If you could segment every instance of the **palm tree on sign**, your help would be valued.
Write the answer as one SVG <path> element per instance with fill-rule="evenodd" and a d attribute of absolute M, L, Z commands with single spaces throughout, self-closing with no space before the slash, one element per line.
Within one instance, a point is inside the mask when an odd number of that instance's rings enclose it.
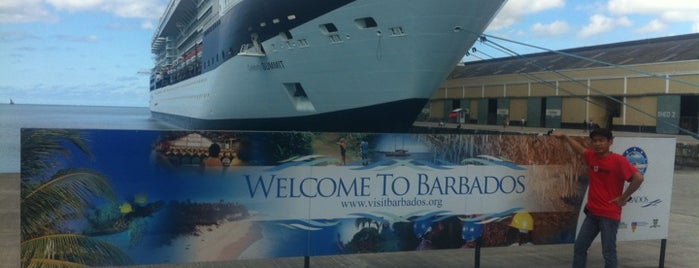
<path fill-rule="evenodd" d="M 75 146 L 82 152 L 91 155 L 83 137 L 78 131 L 68 130 L 24 129 L 22 133 L 21 167 L 21 267 L 81 267 L 103 265 L 124 265 L 132 262 L 129 256 L 117 247 L 104 241 L 70 231 L 66 222 L 83 219 L 86 210 L 96 198 L 103 198 L 115 203 L 115 195 L 106 177 L 92 170 L 71 168 L 59 168 L 60 156 L 69 157 L 71 152 L 65 146 Z"/>

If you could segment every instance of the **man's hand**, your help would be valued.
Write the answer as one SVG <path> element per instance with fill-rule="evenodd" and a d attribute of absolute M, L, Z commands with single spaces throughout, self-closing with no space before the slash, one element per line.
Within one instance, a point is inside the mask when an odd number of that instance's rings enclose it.
<path fill-rule="evenodd" d="M 563 138 L 567 136 L 567 134 L 563 132 L 558 131 L 554 131 L 550 133 L 550 137 L 551 136 L 558 138 Z"/>
<path fill-rule="evenodd" d="M 621 207 L 625 206 L 626 204 L 631 198 L 624 198 L 623 196 L 619 196 L 609 201 L 610 203 L 614 203 Z"/>
<path fill-rule="evenodd" d="M 585 150 L 585 146 L 584 148 L 580 143 L 573 139 L 565 133 L 560 131 L 554 131 L 550 133 L 550 136 L 552 136 L 563 140 L 567 142 L 572 147 L 574 151 L 582 155 Z"/>

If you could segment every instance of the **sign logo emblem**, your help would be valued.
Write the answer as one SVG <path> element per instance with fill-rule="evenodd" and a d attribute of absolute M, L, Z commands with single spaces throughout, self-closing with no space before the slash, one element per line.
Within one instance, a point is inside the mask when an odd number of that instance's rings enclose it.
<path fill-rule="evenodd" d="M 648 159 L 646 154 L 645 151 L 638 147 L 631 147 L 626 150 L 623 154 L 628 160 L 631 163 L 643 174 L 645 174 L 647 167 L 648 163 Z"/>

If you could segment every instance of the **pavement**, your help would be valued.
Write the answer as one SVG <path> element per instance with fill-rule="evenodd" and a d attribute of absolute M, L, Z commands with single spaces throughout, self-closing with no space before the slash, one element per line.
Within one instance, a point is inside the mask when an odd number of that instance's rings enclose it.
<path fill-rule="evenodd" d="M 476 259 L 476 249 L 433 250 L 429 251 L 323 256 L 312 257 L 306 260 L 302 257 L 230 261 L 224 262 L 138 266 L 142 267 L 243 267 L 260 268 L 305 267 L 336 267 L 476 267 L 476 261 L 483 267 L 544 267 L 551 268 L 571 266 L 573 244 L 561 245 L 545 245 L 485 248 L 480 249 L 480 258 Z M 674 179 L 669 231 L 664 259 L 664 267 L 699 267 L 699 208 L 696 204 L 699 199 L 699 169 L 676 167 L 674 174 Z M 0 173 L 0 268 L 19 268 L 20 244 L 19 232 L 20 178 L 18 173 Z M 661 257 L 661 241 L 657 240 L 617 242 L 619 267 L 628 268 L 660 267 Z M 505 128 L 501 126 L 461 125 L 463 129 L 532 134 L 546 133 L 549 129 L 512 126 Z M 615 132 L 615 136 L 648 137 L 676 137 L 679 143 L 699 143 L 690 136 L 627 132 Z M 593 243 L 588 258 L 588 267 L 604 267 L 600 243 Z M 436 123 L 419 123 L 415 126 L 442 128 L 456 128 L 456 124 L 447 124 L 441 127 Z M 569 133 L 579 133 L 586 136 L 581 130 L 563 130 Z"/>

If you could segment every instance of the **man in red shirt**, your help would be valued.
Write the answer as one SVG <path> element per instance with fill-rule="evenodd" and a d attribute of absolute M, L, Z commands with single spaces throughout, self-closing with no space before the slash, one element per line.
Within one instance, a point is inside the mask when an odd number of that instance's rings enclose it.
<path fill-rule="evenodd" d="M 550 134 L 566 141 L 574 150 L 582 155 L 588 167 L 589 183 L 588 200 L 584 210 L 586 216 L 575 242 L 573 267 L 586 267 L 587 252 L 592 242 L 597 235 L 601 233 L 603 253 L 606 268 L 617 267 L 616 238 L 622 208 L 642 183 L 644 179 L 643 175 L 624 156 L 610 151 L 613 140 L 612 132 L 607 129 L 599 128 L 592 131 L 589 135 L 591 139 L 592 148 L 587 149 L 578 142 L 562 132 L 554 132 Z M 629 182 L 628 188 L 624 191 L 625 182 Z"/>

